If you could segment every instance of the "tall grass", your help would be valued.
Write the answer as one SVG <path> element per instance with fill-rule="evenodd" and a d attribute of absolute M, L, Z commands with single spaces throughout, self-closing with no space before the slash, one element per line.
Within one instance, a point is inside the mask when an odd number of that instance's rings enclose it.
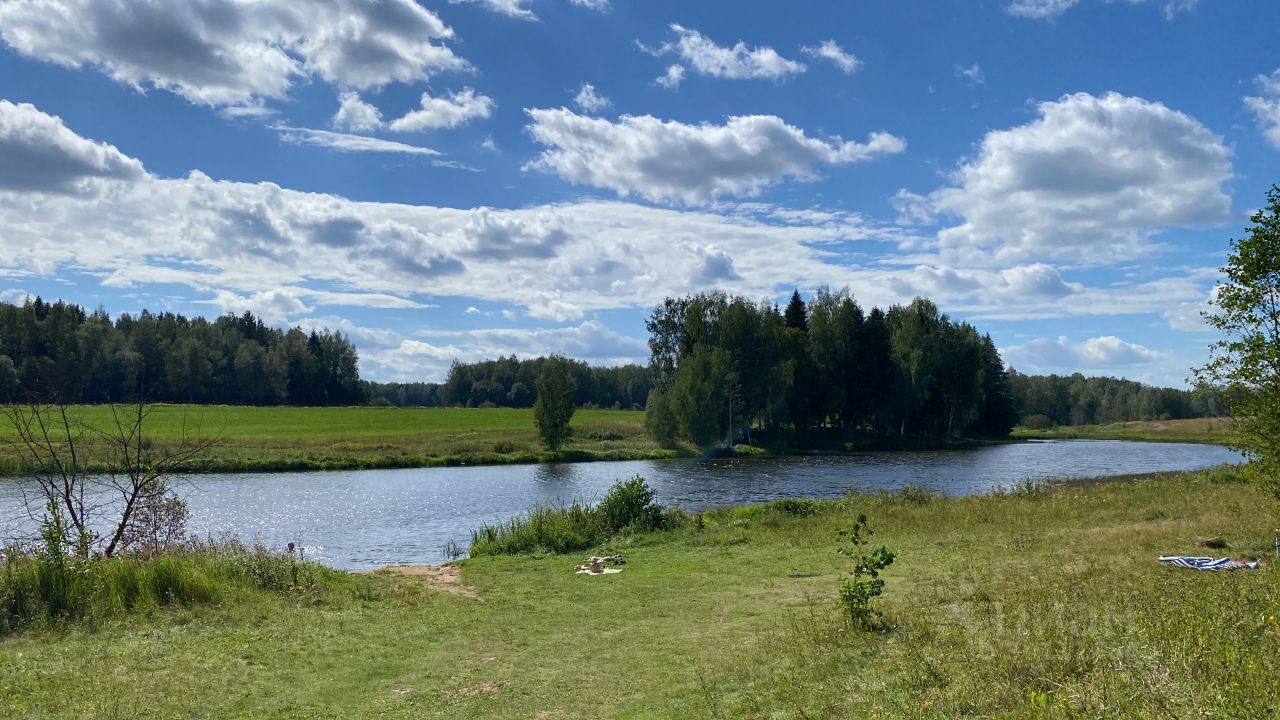
<path fill-rule="evenodd" d="M 485 524 L 472 531 L 470 551 L 471 556 L 536 553 L 564 553 L 593 547 L 624 531 L 650 532 L 676 526 L 685 517 L 677 511 L 669 511 L 654 503 L 654 492 L 640 476 L 616 483 L 602 501 L 595 506 L 579 501 L 557 506 L 537 505 L 526 513 L 495 524 Z"/>
<path fill-rule="evenodd" d="M 73 556 L 23 552 L 13 547 L 5 551 L 0 562 L 0 635 L 30 626 L 55 625 L 82 620 L 98 620 L 116 615 L 172 606 L 185 607 L 214 603 L 254 591 L 301 595 L 325 593 L 342 588 L 350 588 L 359 581 L 342 572 L 300 560 L 291 554 L 272 551 L 261 545 L 249 547 L 235 541 L 193 542 L 154 557 L 129 556 L 87 559 Z"/>

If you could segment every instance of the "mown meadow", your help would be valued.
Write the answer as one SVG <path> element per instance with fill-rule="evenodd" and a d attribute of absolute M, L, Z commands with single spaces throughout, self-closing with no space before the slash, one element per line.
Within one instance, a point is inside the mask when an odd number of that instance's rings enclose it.
<path fill-rule="evenodd" d="M 322 593 L 251 588 L 207 602 L 147 606 L 90 620 L 30 627 L 0 638 L 0 716 L 32 718 L 319 718 L 604 718 L 948 718 L 953 717 L 1072 718 L 1269 717 L 1280 707 L 1280 584 L 1270 557 L 1277 502 L 1230 469 L 1020 489 L 982 497 L 942 499 L 918 491 L 817 502 L 799 500 L 713 511 L 652 533 L 620 532 L 587 552 L 484 555 L 458 563 L 455 581 L 380 573 Z M 875 533 L 871 540 L 896 552 L 879 605 L 885 627 L 868 633 L 846 624 L 834 600 L 851 561 L 837 553 L 837 532 L 865 512 Z M 1222 575 L 1166 568 L 1154 561 L 1160 553 L 1262 555 L 1263 569 Z M 621 574 L 591 577 L 571 572 L 586 553 L 623 553 L 628 561 Z M 1203 550 L 1196 541 L 1219 536 L 1230 550 Z"/>
<path fill-rule="evenodd" d="M 1072 426 L 1057 426 L 1049 429 L 1037 430 L 1024 427 L 1015 428 L 1011 437 L 1018 439 L 1078 439 L 1227 444 L 1232 436 L 1233 420 L 1224 417 L 1190 419 L 1122 422 L 1109 424 Z"/>
<path fill-rule="evenodd" d="M 157 445 L 174 444 L 182 437 L 217 439 L 212 449 L 189 467 L 196 471 L 251 471 L 344 469 L 546 462 L 552 460 L 624 460 L 676 456 L 687 450 L 661 448 L 644 434 L 643 412 L 605 409 L 577 409 L 571 421 L 573 436 L 559 452 L 548 452 L 539 444 L 531 409 L 499 408 L 275 407 L 153 404 L 144 428 L 148 438 Z M 85 405 L 68 408 L 72 419 L 91 428 L 110 430 L 113 420 L 111 405 Z M 12 475 L 18 470 L 12 425 L 0 423 L 0 468 Z"/>

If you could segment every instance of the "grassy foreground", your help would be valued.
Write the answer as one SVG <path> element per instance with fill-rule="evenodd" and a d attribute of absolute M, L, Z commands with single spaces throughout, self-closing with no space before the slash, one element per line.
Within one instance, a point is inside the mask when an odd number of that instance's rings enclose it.
<path fill-rule="evenodd" d="M 643 412 L 620 410 L 577 410 L 571 422 L 575 435 L 563 450 L 552 454 L 539 447 L 531 409 L 489 408 L 260 407 L 195 405 L 155 405 L 146 426 L 146 435 L 158 444 L 173 443 L 182 437 L 219 438 L 218 446 L 194 468 L 202 471 L 308 470 L 522 463 L 556 461 L 620 460 L 671 457 L 682 451 L 660 448 L 643 433 Z M 76 406 L 71 413 L 91 427 L 108 429 L 113 421 L 110 406 Z M 15 438 L 9 423 L 0 423 L 0 471 L 12 474 L 18 471 L 11 449 L 4 445 Z"/>
<path fill-rule="evenodd" d="M 214 606 L 153 611 L 60 630 L 33 630 L 0 638 L 0 716 L 30 718 L 602 718 L 871 718 L 1268 717 L 1280 707 L 1280 584 L 1276 566 L 1224 575 L 1160 567 L 1154 557 L 1169 552 L 1196 554 L 1196 537 L 1220 534 L 1236 555 L 1269 553 L 1277 505 L 1229 469 L 1067 486 L 1055 491 L 943 500 L 915 494 L 739 508 L 707 514 L 703 526 L 619 539 L 600 547 L 630 559 L 622 574 L 596 577 L 571 574 L 581 555 L 481 557 L 460 563 L 461 586 L 449 589 L 427 577 L 384 577 L 381 593 L 315 601 L 268 593 Z M 876 537 L 898 554 L 881 607 L 892 630 L 860 633 L 843 625 L 833 602 L 848 561 L 837 555 L 835 531 L 867 512 Z"/>
<path fill-rule="evenodd" d="M 1226 444 L 1231 435 L 1231 420 L 1227 418 L 1203 418 L 1195 419 L 1156 421 L 1133 421 L 1103 425 L 1059 426 L 1049 430 L 1034 430 L 1021 426 L 1014 429 L 1012 436 L 1018 439 L 1080 439 L 1199 443 L 1210 444 Z"/>

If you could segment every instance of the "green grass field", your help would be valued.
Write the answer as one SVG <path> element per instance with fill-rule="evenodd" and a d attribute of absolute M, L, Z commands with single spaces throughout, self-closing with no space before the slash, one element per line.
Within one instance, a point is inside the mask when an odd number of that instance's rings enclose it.
<path fill-rule="evenodd" d="M 635 459 L 672 456 L 686 451 L 661 449 L 643 433 L 643 412 L 618 410 L 578 410 L 573 417 L 574 438 L 557 454 L 548 453 L 539 446 L 530 409 L 492 408 L 488 409 L 333 407 L 328 408 L 156 405 L 144 428 L 147 436 L 159 444 L 172 443 L 182 436 L 219 439 L 216 446 L 196 469 L 211 471 L 254 470 L 298 470 L 542 462 L 549 460 Z M 74 417 L 93 427 L 109 428 L 113 421 L 109 406 L 79 406 L 71 409 Z M 0 458 L 8 472 L 16 472 L 11 447 Z M 14 439 L 13 429 L 5 422 L 0 428 L 0 443 Z"/>
<path fill-rule="evenodd" d="M 1226 444 L 1231 434 L 1231 420 L 1227 418 L 1204 418 L 1196 419 L 1157 421 L 1132 421 L 1105 425 L 1059 426 L 1049 430 L 1033 430 L 1023 427 L 1014 428 L 1013 437 L 1021 439 L 1089 439 L 1203 443 L 1210 444 Z"/>
<path fill-rule="evenodd" d="M 1197 537 L 1223 536 L 1233 555 L 1269 555 L 1278 504 L 1229 470 L 1063 486 L 1056 490 L 974 498 L 862 497 L 804 506 L 814 514 L 799 517 L 756 506 L 708 514 L 703 527 L 617 539 L 599 549 L 624 553 L 630 562 L 618 576 L 586 577 L 570 572 L 582 555 L 484 557 L 461 562 L 460 583 L 476 597 L 440 591 L 425 578 L 376 578 L 378 591 L 361 597 L 303 598 L 266 594 L 213 606 L 151 612 L 58 630 L 27 631 L 0 638 L 0 716 L 30 718 L 957 718 L 1261 718 L 1280 709 L 1280 569 L 1268 562 L 1262 570 L 1222 574 L 1177 570 L 1155 563 L 1161 553 L 1200 554 Z M 836 533 L 860 511 L 869 514 L 875 540 L 897 552 L 881 607 L 892 629 L 872 634 L 843 624 L 833 601 L 850 560 L 836 554 Z"/>

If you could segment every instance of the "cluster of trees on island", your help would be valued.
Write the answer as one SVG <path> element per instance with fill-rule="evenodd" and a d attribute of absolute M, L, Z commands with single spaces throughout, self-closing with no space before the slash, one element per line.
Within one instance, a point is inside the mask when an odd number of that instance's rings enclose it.
<path fill-rule="evenodd" d="M 969 324 L 953 321 L 927 300 L 865 312 L 847 291 L 833 292 L 822 287 L 807 305 L 796 292 L 784 312 L 770 303 L 756 303 L 717 292 L 667 300 L 654 311 L 647 324 L 655 386 L 649 398 L 645 425 L 657 440 L 683 440 L 704 446 L 752 439 L 755 433 L 764 441 L 884 440 L 929 446 L 965 436 L 1004 436 L 1016 423 L 1016 409 L 1003 363 L 992 341 Z"/>

